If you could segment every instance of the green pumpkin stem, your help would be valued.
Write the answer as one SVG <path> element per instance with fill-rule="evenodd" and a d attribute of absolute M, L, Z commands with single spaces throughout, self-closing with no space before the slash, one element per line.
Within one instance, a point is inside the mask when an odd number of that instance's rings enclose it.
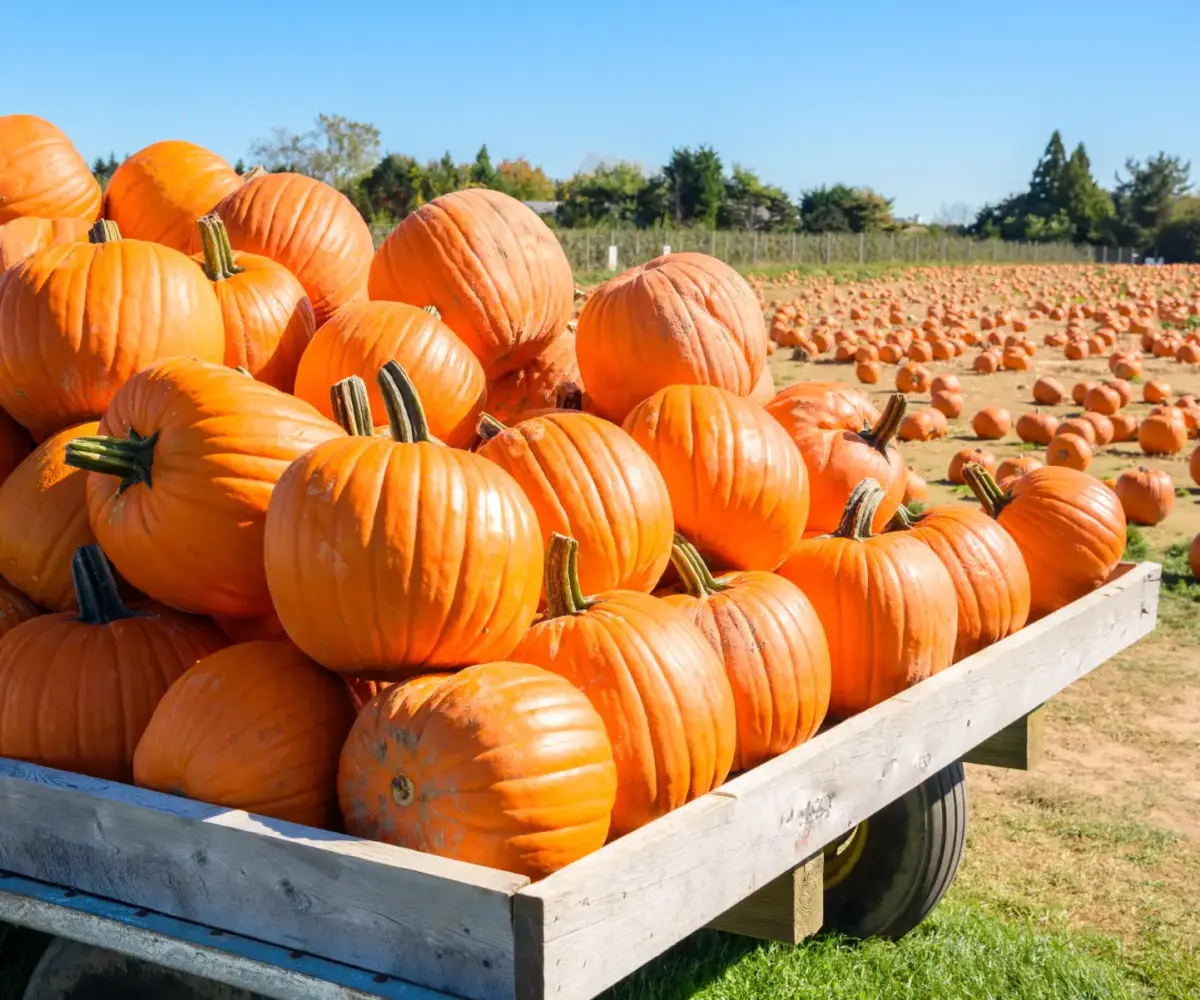
<path fill-rule="evenodd" d="M 988 516 L 998 518 L 1005 506 L 1013 500 L 1012 493 L 1006 493 L 998 484 L 992 475 L 982 466 L 977 463 L 968 463 L 963 470 L 964 481 L 970 488 Z"/>
<path fill-rule="evenodd" d="M 905 506 L 901 505 L 897 510 L 887 527 L 886 531 L 901 531 L 911 529 L 915 523 L 911 514 Z"/>
<path fill-rule="evenodd" d="M 109 436 L 87 436 L 74 439 L 66 445 L 65 463 L 70 466 L 97 473 L 117 476 L 122 481 L 117 493 L 139 483 L 152 487 L 152 469 L 154 449 L 159 436 L 158 430 L 145 438 L 132 428 L 127 439 Z"/>
<path fill-rule="evenodd" d="M 595 601 L 583 595 L 578 575 L 578 542 L 573 538 L 554 532 L 547 550 L 544 582 L 547 604 L 547 618 L 584 613 Z"/>
<path fill-rule="evenodd" d="M 423 407 L 415 387 L 406 372 L 395 360 L 387 362 L 379 371 L 377 378 L 387 413 L 392 440 L 398 443 L 412 443 L 429 442 L 431 438 Z"/>
<path fill-rule="evenodd" d="M 243 183 L 247 183 L 260 177 L 266 176 L 268 172 L 263 165 L 259 164 L 252 167 L 240 176 Z"/>
<path fill-rule="evenodd" d="M 691 543 L 677 531 L 674 535 L 670 559 L 672 564 L 680 577 L 688 594 L 696 598 L 702 598 L 728 589 L 728 585 L 717 581 L 712 575 L 703 558 Z"/>
<path fill-rule="evenodd" d="M 92 244 L 99 244 L 118 241 L 122 238 L 117 225 L 113 220 L 101 219 L 94 223 L 88 232 L 88 242 Z"/>
<path fill-rule="evenodd" d="M 334 419 L 350 436 L 374 436 L 374 428 L 366 384 L 359 376 L 353 375 L 335 383 L 330 389 L 331 403 Z"/>
<path fill-rule="evenodd" d="M 860 436 L 871 446 L 887 457 L 889 446 L 897 433 L 907 408 L 907 399 L 903 393 L 892 393 L 879 420 L 874 427 L 863 431 Z"/>
<path fill-rule="evenodd" d="M 583 393 L 581 387 L 573 381 L 568 380 L 561 383 L 555 388 L 555 406 L 561 409 L 583 411 Z"/>
<path fill-rule="evenodd" d="M 93 544 L 78 547 L 72 559 L 72 577 L 79 610 L 78 621 L 93 625 L 104 625 L 117 620 L 138 616 L 138 612 L 129 609 L 123 602 L 107 559 L 98 545 Z"/>
<path fill-rule="evenodd" d="M 431 304 L 423 307 L 423 311 L 430 315 L 436 320 L 441 321 L 441 314 L 439 309 Z"/>
<path fill-rule="evenodd" d="M 880 503 L 885 497 L 885 492 L 876 480 L 868 478 L 860 482 L 851 492 L 842 518 L 837 529 L 832 533 L 832 537 L 861 540 L 871 537 L 871 525 Z"/>
<path fill-rule="evenodd" d="M 479 443 L 483 443 L 489 441 L 507 429 L 506 425 L 491 415 L 486 413 L 481 413 L 477 425 L 476 431 L 479 439 Z"/>
<path fill-rule="evenodd" d="M 232 249 L 227 231 L 220 216 L 214 213 L 197 219 L 197 226 L 200 232 L 204 259 L 204 271 L 211 281 L 225 280 L 242 271 L 234 262 Z"/>

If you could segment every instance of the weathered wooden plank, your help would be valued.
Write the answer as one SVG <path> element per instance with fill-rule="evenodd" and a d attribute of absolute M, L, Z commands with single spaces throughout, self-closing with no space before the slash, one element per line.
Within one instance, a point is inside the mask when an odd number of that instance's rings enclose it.
<path fill-rule="evenodd" d="M 963 755 L 962 759 L 965 763 L 1019 770 L 1030 770 L 1042 762 L 1044 755 L 1045 707 L 1039 707 L 1005 727 Z"/>
<path fill-rule="evenodd" d="M 793 945 L 818 932 L 823 924 L 824 866 L 822 853 L 773 880 L 708 924 L 710 929 Z"/>
<path fill-rule="evenodd" d="M 1160 567 L 1149 563 L 1137 566 L 1101 589 L 934 677 L 733 780 L 721 788 L 517 893 L 514 902 L 518 996 L 522 1000 L 582 1000 L 593 996 L 686 937 L 978 744 L 981 736 L 997 732 L 1153 629 L 1156 618 Z"/>
<path fill-rule="evenodd" d="M 510 898 L 528 879 L 406 850 L 15 761 L 0 758 L 0 869 L 288 947 L 478 1000 L 510 1000 L 514 992 Z"/>

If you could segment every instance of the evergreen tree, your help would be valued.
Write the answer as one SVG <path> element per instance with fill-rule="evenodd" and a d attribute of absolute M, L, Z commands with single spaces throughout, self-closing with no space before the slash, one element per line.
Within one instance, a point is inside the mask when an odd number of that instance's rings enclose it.
<path fill-rule="evenodd" d="M 492 165 L 489 152 L 486 143 L 479 150 L 474 162 L 470 167 L 469 178 L 472 185 L 484 187 L 494 187 L 496 180 L 496 173 Z"/>
<path fill-rule="evenodd" d="M 1034 170 L 1030 185 L 1028 199 L 1028 212 L 1046 218 L 1055 215 L 1062 207 L 1062 188 L 1067 165 L 1066 153 L 1060 132 L 1055 129 L 1041 158 Z"/>
<path fill-rule="evenodd" d="M 676 225 L 692 225 L 715 227 L 726 195 L 725 179 L 719 155 L 710 147 L 701 145 L 695 150 L 687 148 L 673 150 L 671 158 L 663 171 L 669 201 Z"/>
<path fill-rule="evenodd" d="M 1090 162 L 1083 143 L 1079 143 L 1071 155 L 1064 169 L 1059 192 L 1060 208 L 1070 221 L 1073 239 L 1078 242 L 1098 241 L 1106 221 L 1113 216 L 1113 203 L 1111 197 L 1100 187 L 1092 176 Z"/>

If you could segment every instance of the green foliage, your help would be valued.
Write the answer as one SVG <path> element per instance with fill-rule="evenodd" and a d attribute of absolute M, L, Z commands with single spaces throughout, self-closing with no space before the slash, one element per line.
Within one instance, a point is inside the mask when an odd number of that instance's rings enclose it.
<path fill-rule="evenodd" d="M 1138 526 L 1130 524 L 1127 528 L 1127 544 L 1122 558 L 1127 561 L 1139 562 L 1144 561 L 1150 557 L 1151 550 L 1141 530 Z"/>
<path fill-rule="evenodd" d="M 726 182 L 725 200 L 718 218 L 720 228 L 778 230 L 793 230 L 797 227 L 798 217 L 796 207 L 787 194 L 779 187 L 763 184 L 754 172 L 734 164 L 731 179 Z"/>
<path fill-rule="evenodd" d="M 831 187 L 823 186 L 805 191 L 800 202 L 800 216 L 803 229 L 812 232 L 860 232 L 886 229 L 893 224 L 891 199 L 886 199 L 869 188 L 853 188 L 843 184 L 836 184 Z"/>
<path fill-rule="evenodd" d="M 274 128 L 271 138 L 257 140 L 251 147 L 251 157 L 272 172 L 290 171 L 305 174 L 323 181 L 340 190 L 347 191 L 366 177 L 380 160 L 380 131 L 374 125 L 351 120 L 339 115 L 318 114 L 315 129 L 300 135 L 281 128 Z"/>
<path fill-rule="evenodd" d="M 479 150 L 473 163 L 469 169 L 469 178 L 471 186 L 486 187 L 495 187 L 497 176 L 492 164 L 486 143 Z"/>
<path fill-rule="evenodd" d="M 557 192 L 559 201 L 558 221 L 562 226 L 583 228 L 601 225 L 614 226 L 636 224 L 639 212 L 639 199 L 648 183 L 639 165 L 624 162 L 598 165 L 593 171 L 578 173 L 560 184 Z"/>
<path fill-rule="evenodd" d="M 1115 212 L 1108 228 L 1110 238 L 1117 244 L 1132 246 L 1141 251 L 1155 250 L 1161 232 L 1171 221 L 1179 202 L 1190 190 L 1190 164 L 1161 151 L 1143 164 L 1131 158 L 1126 163 L 1127 178 L 1118 177 L 1113 196 Z"/>
<path fill-rule="evenodd" d="M 673 150 L 670 160 L 662 171 L 665 187 L 666 202 L 669 207 L 669 217 L 675 225 L 715 228 L 726 196 L 724 170 L 719 156 L 711 147 L 702 145 L 693 150 L 688 147 Z"/>
<path fill-rule="evenodd" d="M 102 190 L 106 189 L 110 180 L 120 163 L 111 152 L 107 160 L 102 157 L 97 157 L 91 165 L 91 170 Z"/>
<path fill-rule="evenodd" d="M 1163 225 L 1156 240 L 1158 253 L 1165 258 L 1168 263 L 1200 263 L 1200 197 L 1185 197 L 1176 202 L 1170 220 Z M 1200 326 L 1200 317 L 1191 317 L 1196 321 L 1195 325 Z"/>
<path fill-rule="evenodd" d="M 541 167 L 535 167 L 525 158 L 503 160 L 495 170 L 493 180 L 489 186 L 520 200 L 527 201 L 550 201 L 555 199 L 555 184 L 545 173 Z"/>

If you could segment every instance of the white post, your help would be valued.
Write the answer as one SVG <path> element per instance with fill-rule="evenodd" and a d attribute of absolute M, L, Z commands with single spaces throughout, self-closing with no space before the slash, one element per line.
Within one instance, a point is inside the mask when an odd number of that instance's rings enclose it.
<path fill-rule="evenodd" d="M 608 271 L 615 272 L 618 268 L 617 264 L 618 258 L 618 249 L 616 245 L 610 245 L 608 248 Z"/>
<path fill-rule="evenodd" d="M 662 255 L 669 255 L 671 252 L 671 244 L 664 244 L 662 247 Z"/>

